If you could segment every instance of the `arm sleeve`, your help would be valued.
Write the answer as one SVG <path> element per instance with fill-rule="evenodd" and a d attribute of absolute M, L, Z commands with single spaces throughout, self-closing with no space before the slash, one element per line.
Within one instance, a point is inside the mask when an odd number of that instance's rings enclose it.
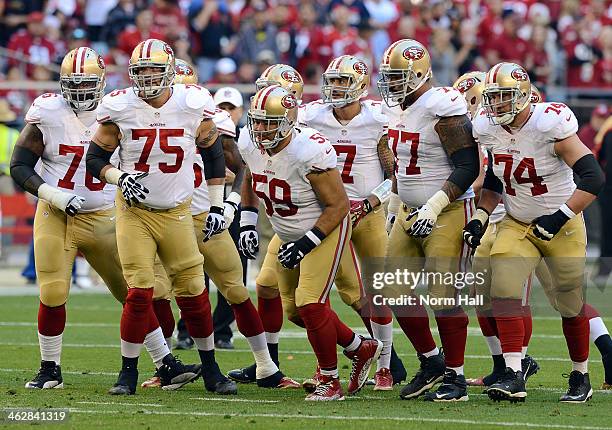
<path fill-rule="evenodd" d="M 213 144 L 206 148 L 198 148 L 203 160 L 205 177 L 208 180 L 216 178 L 225 178 L 225 160 L 223 151 L 222 138 L 220 134 Z"/>
<path fill-rule="evenodd" d="M 38 175 L 34 169 L 40 157 L 36 154 L 23 146 L 15 146 L 12 156 L 10 166 L 10 173 L 15 182 L 25 190 L 35 196 L 38 196 L 38 189 L 44 182 L 42 178 Z"/>
<path fill-rule="evenodd" d="M 593 154 L 587 154 L 574 163 L 572 169 L 579 179 L 577 183 L 577 188 L 581 190 L 595 195 L 599 194 L 605 183 L 605 178 L 603 172 Z"/>

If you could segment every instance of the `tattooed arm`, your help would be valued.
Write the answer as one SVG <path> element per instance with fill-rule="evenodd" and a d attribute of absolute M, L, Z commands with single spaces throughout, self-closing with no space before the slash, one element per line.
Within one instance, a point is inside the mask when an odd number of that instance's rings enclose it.
<path fill-rule="evenodd" d="M 377 151 L 380 163 L 385 175 L 385 179 L 393 179 L 395 175 L 395 159 L 393 153 L 388 145 L 388 135 L 384 134 L 380 139 L 377 146 Z"/>
<path fill-rule="evenodd" d="M 235 174 L 235 176 L 231 191 L 240 194 L 245 172 L 245 165 L 240 155 L 234 138 L 228 135 L 223 134 L 221 135 L 225 161 L 227 168 Z"/>
<path fill-rule="evenodd" d="M 467 115 L 458 116 L 443 117 L 436 123 L 435 128 L 444 149 L 454 166 L 454 170 L 443 185 L 442 189 L 447 195 L 450 202 L 454 201 L 459 197 L 469 188 L 479 175 L 480 169 L 478 149 L 477 144 L 472 134 L 472 125 Z"/>

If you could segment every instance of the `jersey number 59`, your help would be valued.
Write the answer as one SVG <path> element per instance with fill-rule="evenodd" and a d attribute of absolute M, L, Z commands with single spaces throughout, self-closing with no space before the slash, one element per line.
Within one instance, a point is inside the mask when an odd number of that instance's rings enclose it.
<path fill-rule="evenodd" d="M 298 207 L 291 201 L 291 192 L 289 183 L 284 180 L 277 178 L 273 178 L 268 182 L 268 176 L 252 173 L 252 188 L 256 195 L 264 201 L 266 209 L 266 213 L 271 217 L 275 211 L 281 217 L 288 217 L 294 215 L 298 212 Z M 264 189 L 267 185 L 267 192 L 258 189 L 258 184 L 263 184 Z M 286 208 L 277 207 L 282 204 Z"/>

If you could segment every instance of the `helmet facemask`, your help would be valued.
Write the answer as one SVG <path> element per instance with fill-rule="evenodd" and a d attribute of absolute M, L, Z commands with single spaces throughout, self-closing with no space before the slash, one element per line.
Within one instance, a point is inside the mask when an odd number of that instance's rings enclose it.
<path fill-rule="evenodd" d="M 380 78 L 377 85 L 383 99 L 388 107 L 392 107 L 397 106 L 403 103 L 407 96 L 418 90 L 424 83 L 428 81 L 431 76 L 431 70 L 428 71 L 425 76 L 418 76 L 411 66 L 407 69 L 393 69 L 387 68 L 382 65 L 380 71 Z"/>
<path fill-rule="evenodd" d="M 74 111 L 80 112 L 87 111 L 91 111 L 95 109 L 104 95 L 105 84 L 105 79 L 95 75 L 88 76 L 84 74 L 74 74 L 66 75 L 60 77 L 60 86 L 62 95 Z"/>
<path fill-rule="evenodd" d="M 140 61 L 135 64 L 130 64 L 129 69 L 129 76 L 133 84 L 132 87 L 137 96 L 144 100 L 155 98 L 162 94 L 163 91 L 171 86 L 174 79 L 175 73 L 173 64 L 168 64 Z M 151 73 L 141 73 L 146 69 L 151 69 L 152 68 L 160 71 Z"/>
<path fill-rule="evenodd" d="M 248 110 L 247 115 L 247 126 L 250 138 L 257 148 L 261 150 L 267 150 L 275 148 L 293 129 L 295 123 L 285 116 L 274 116 L 266 115 L 265 111 Z M 264 122 L 264 130 L 256 130 L 257 124 Z"/>
<path fill-rule="evenodd" d="M 483 89 L 482 100 L 482 107 L 492 125 L 507 125 L 513 122 L 516 116 L 527 106 L 531 94 L 523 95 L 519 88 L 500 87 L 493 86 Z"/>

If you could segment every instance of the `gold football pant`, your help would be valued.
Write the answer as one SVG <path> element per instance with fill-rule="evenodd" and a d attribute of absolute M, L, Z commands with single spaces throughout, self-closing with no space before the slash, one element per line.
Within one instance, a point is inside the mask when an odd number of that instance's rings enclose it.
<path fill-rule="evenodd" d="M 116 299 L 124 304 L 127 293 L 127 286 L 123 276 L 118 256 L 115 232 L 115 208 L 80 214 L 71 217 L 43 200 L 38 200 L 34 223 L 34 249 L 38 282 L 40 286 L 40 299 L 43 304 L 50 307 L 60 306 L 67 301 L 72 275 L 72 268 L 77 251 L 81 251 L 88 262 L 100 276 Z"/>
<path fill-rule="evenodd" d="M 522 297 L 523 285 L 544 256 L 548 268 L 556 307 L 563 317 L 571 318 L 579 314 L 583 305 L 583 283 L 586 249 L 586 231 L 582 215 L 577 216 L 567 222 L 551 241 L 543 241 L 534 236 L 532 225 L 520 222 L 507 215 L 499 224 L 497 236 L 490 253 L 492 274 L 491 285 L 491 297 L 503 299 L 518 299 Z"/>
<path fill-rule="evenodd" d="M 412 225 L 417 216 L 407 221 L 410 208 L 403 204 L 390 233 L 386 253 L 385 272 L 406 271 L 417 273 L 424 269 L 425 273 L 433 273 L 452 274 L 466 271 L 469 251 L 462 238 L 462 231 L 473 211 L 473 199 L 466 199 L 452 202 L 439 214 L 433 231 L 425 238 L 416 238 L 406 233 Z M 456 298 L 457 290 L 453 282 L 441 282 L 440 278 L 434 276 L 432 282 L 428 282 L 429 297 L 434 300 L 435 305 L 431 306 L 435 311 L 451 309 L 457 306 L 452 300 L 446 301 L 437 299 L 452 299 Z M 382 293 L 390 298 L 412 293 L 408 286 L 390 286 Z"/>
<path fill-rule="evenodd" d="M 153 288 L 155 284 L 154 263 L 157 254 L 169 273 L 173 295 L 179 297 L 188 297 L 199 296 L 204 290 L 203 258 L 198 249 L 190 209 L 191 199 L 169 210 L 153 210 L 140 206 L 128 207 L 119 191 L 116 198 L 117 214 L 117 240 L 119 255 L 125 278 L 130 288 Z"/>
<path fill-rule="evenodd" d="M 213 236 L 207 242 L 203 242 L 203 229 L 208 212 L 193 216 L 194 230 L 199 250 L 204 259 L 203 267 L 205 272 L 210 278 L 230 304 L 240 304 L 249 299 L 248 291 L 243 283 L 243 270 L 239 254 L 228 230 Z M 155 280 L 154 299 L 171 299 L 170 282 L 165 268 L 158 259 L 155 266 Z"/>

